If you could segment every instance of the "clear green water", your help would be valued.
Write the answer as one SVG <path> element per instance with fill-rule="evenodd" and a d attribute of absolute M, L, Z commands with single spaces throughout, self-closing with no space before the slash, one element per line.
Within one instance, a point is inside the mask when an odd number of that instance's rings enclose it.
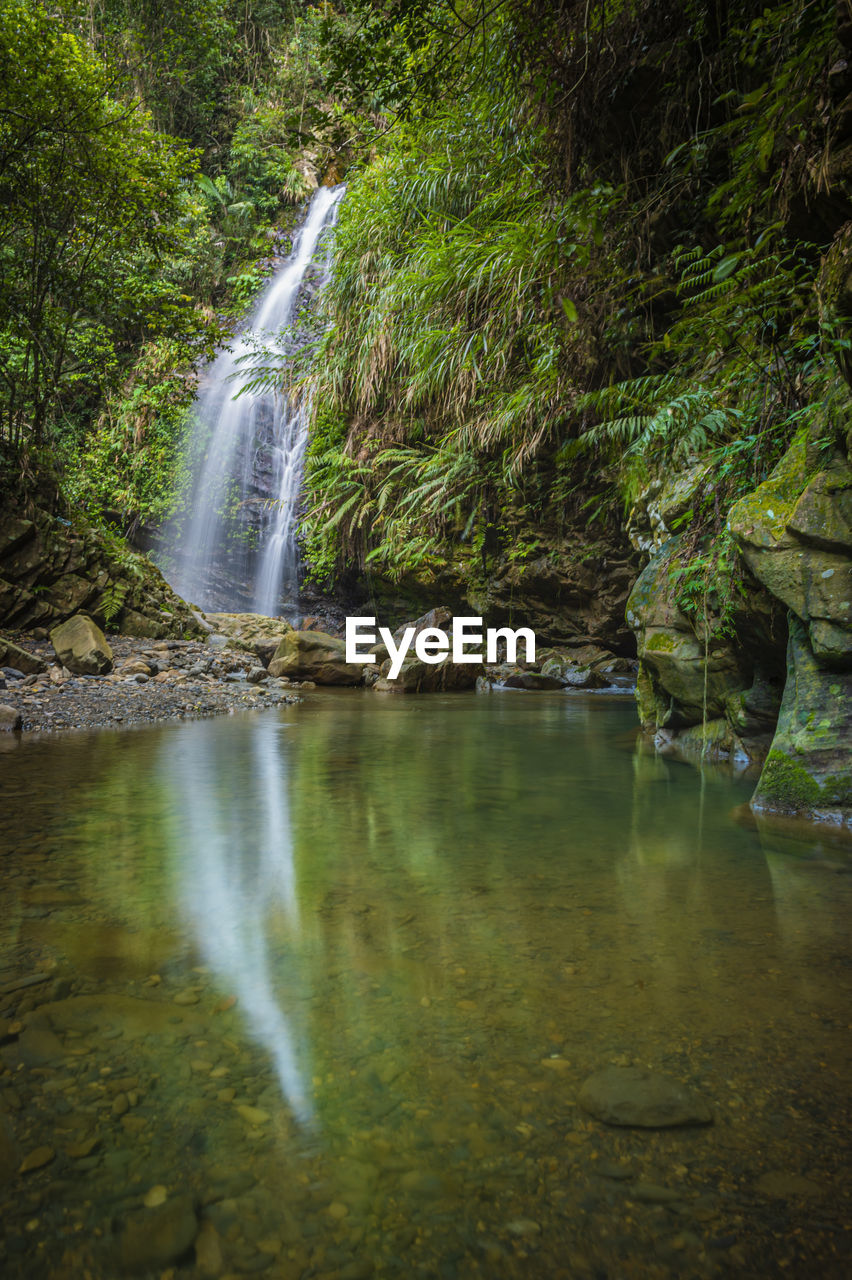
<path fill-rule="evenodd" d="M 846 1276 L 850 1273 L 848 1100 L 852 974 L 849 865 L 842 849 L 750 831 L 730 816 L 751 786 L 642 753 L 631 702 L 559 694 L 392 698 L 364 692 L 317 694 L 282 712 L 13 744 L 0 757 L 2 904 L 0 1099 L 7 1131 L 0 1264 L 8 1276 L 246 1275 L 356 1280 L 360 1277 Z M 610 1128 L 584 1113 L 575 1100 L 585 1077 L 607 1064 L 649 1066 L 697 1089 L 715 1110 L 712 1127 L 654 1131 Z M 187 1212 L 201 1227 L 194 1247 L 170 1257 L 169 1232 Z M 41 1147 L 42 1167 L 15 1175 L 19 1162 Z M 19 978 L 42 973 L 47 979 L 11 992 Z"/>

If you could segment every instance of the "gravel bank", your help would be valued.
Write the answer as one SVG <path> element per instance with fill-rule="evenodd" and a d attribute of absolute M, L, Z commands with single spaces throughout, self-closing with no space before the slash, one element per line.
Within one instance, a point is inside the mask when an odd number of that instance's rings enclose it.
<path fill-rule="evenodd" d="M 0 704 L 20 713 L 23 731 L 47 732 L 149 723 L 168 719 L 206 716 L 297 701 L 294 691 L 301 686 L 269 677 L 251 653 L 226 649 L 214 649 L 202 641 L 159 640 L 155 641 L 118 636 L 108 637 L 115 658 L 115 669 L 106 676 L 72 675 L 57 664 L 52 646 L 46 641 L 34 641 L 29 634 L 5 632 L 1 635 L 48 664 L 43 675 L 24 675 L 8 667 L 0 669 Z"/>

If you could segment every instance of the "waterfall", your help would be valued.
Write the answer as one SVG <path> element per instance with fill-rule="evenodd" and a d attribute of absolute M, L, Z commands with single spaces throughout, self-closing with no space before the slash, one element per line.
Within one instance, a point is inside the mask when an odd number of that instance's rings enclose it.
<path fill-rule="evenodd" d="M 294 241 L 292 252 L 258 300 L 245 331 L 212 364 L 198 398 L 190 452 L 194 475 L 183 528 L 173 530 L 173 545 L 164 548 L 175 560 L 170 580 L 180 595 L 208 610 L 251 610 L 272 616 L 280 613 L 283 596 L 292 613 L 297 609 L 298 561 L 296 541 L 298 504 L 307 434 L 308 405 L 265 389 L 248 389 L 253 377 L 250 356 L 261 344 L 270 343 L 296 322 L 300 302 L 315 297 L 330 275 L 331 251 L 324 233 L 334 224 L 344 186 L 318 188 Z M 284 346 L 292 353 L 300 343 L 289 335 Z"/>

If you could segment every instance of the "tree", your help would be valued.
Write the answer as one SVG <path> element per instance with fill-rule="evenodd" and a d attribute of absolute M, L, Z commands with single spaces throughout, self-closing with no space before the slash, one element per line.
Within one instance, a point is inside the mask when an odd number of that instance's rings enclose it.
<path fill-rule="evenodd" d="M 81 380 L 102 379 L 117 362 L 116 345 L 131 324 L 148 329 L 167 319 L 173 328 L 198 326 L 190 305 L 155 268 L 168 254 L 176 253 L 190 232 L 192 213 L 186 181 L 196 169 L 195 155 L 181 142 L 155 131 L 139 104 L 117 100 L 109 73 L 80 38 L 68 32 L 37 0 L 0 0 L 0 431 L 17 447 L 29 442 L 38 448 L 62 411 L 63 399 L 79 391 Z"/>

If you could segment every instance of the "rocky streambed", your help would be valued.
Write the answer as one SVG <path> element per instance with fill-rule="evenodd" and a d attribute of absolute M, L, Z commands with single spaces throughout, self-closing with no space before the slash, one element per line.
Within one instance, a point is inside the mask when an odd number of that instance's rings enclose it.
<path fill-rule="evenodd" d="M 104 674 L 75 671 L 60 663 L 50 641 L 34 641 L 27 635 L 8 633 L 0 675 L 0 728 L 42 732 L 136 725 L 168 719 L 206 716 L 277 705 L 294 699 L 302 682 L 270 678 L 256 655 L 249 651 L 229 648 L 223 643 L 212 647 L 208 641 L 138 639 L 120 636 L 109 638 L 113 664 Z M 26 662 L 8 646 L 15 645 L 31 660 Z M 15 662 L 33 669 L 23 672 Z"/>
<path fill-rule="evenodd" d="M 631 692 L 636 664 L 590 644 L 565 655 L 548 650 L 536 662 L 492 664 L 486 667 L 458 666 L 449 661 L 434 666 L 409 658 L 396 681 L 386 679 L 388 661 L 383 651 L 374 665 L 346 663 L 343 637 L 315 630 L 294 630 L 286 621 L 247 614 L 211 614 L 202 620 L 208 630 L 205 639 L 149 639 L 115 635 L 107 638 L 89 618 L 80 614 L 50 631 L 50 638 L 34 639 L 32 633 L 10 632 L 0 635 L 0 729 L 45 732 L 149 723 L 166 719 L 204 716 L 272 706 L 293 700 L 299 690 L 320 685 L 369 685 L 378 691 L 404 694 L 480 688 L 537 691 Z M 413 624 L 419 630 L 450 618 L 449 610 L 435 609 Z"/>

